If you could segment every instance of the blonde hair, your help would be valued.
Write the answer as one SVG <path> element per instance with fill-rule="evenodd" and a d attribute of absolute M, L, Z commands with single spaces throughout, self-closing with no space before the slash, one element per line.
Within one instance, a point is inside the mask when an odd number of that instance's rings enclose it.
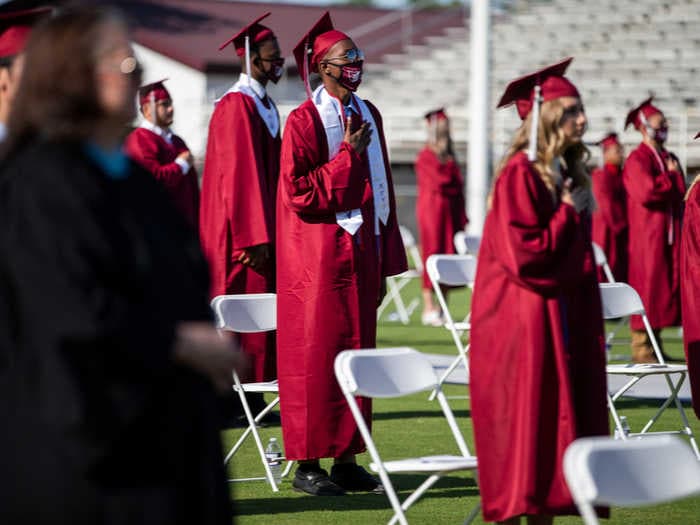
<path fill-rule="evenodd" d="M 691 192 L 691 191 L 696 184 L 700 182 L 700 172 L 694 179 L 689 186 L 684 198 L 684 201 L 688 199 Z"/>
<path fill-rule="evenodd" d="M 558 99 L 543 102 L 540 109 L 540 117 L 538 126 L 537 159 L 532 163 L 555 200 L 557 196 L 556 176 L 552 169 L 552 165 L 555 158 L 562 156 L 566 164 L 567 176 L 572 179 L 573 187 L 589 188 L 591 184 L 587 171 L 586 163 L 590 157 L 590 152 L 582 142 L 566 147 L 566 137 L 560 126 L 564 111 L 564 107 Z M 532 111 L 517 130 L 509 148 L 498 168 L 488 200 L 489 208 L 491 203 L 493 191 L 496 181 L 511 158 L 528 147 L 532 115 Z"/>

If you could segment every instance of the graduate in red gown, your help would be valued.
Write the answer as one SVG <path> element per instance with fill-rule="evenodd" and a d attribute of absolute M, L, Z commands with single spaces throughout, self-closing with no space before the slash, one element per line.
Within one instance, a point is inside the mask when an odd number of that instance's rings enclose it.
<path fill-rule="evenodd" d="M 382 485 L 355 462 L 355 455 L 366 448 L 334 376 L 334 359 L 341 350 L 376 347 L 376 309 L 381 298 L 384 278 L 407 270 L 407 262 L 398 227 L 390 168 L 379 110 L 354 94 L 362 78 L 363 54 L 346 34 L 333 29 L 329 14 L 325 13 L 293 50 L 310 98 L 289 114 L 283 139 L 277 210 L 278 368 L 282 423 L 286 457 L 300 462 L 293 483 L 295 488 L 314 495 L 342 495 L 347 490 L 379 491 Z M 309 72 L 319 72 L 322 83 L 312 94 L 308 84 Z M 330 476 L 320 467 L 319 458 L 336 459 Z M 372 420 L 370 399 L 360 400 L 367 421 Z"/>
<path fill-rule="evenodd" d="M 465 209 L 464 186 L 463 177 L 453 151 L 448 118 L 443 108 L 425 114 L 428 130 L 428 140 L 425 146 L 419 153 L 415 162 L 418 194 L 416 208 L 416 216 L 420 239 L 421 251 L 424 267 L 428 257 L 434 254 L 455 254 L 453 238 L 456 232 L 464 229 L 468 222 Z M 432 284 L 425 270 L 422 283 L 423 303 L 422 323 L 426 325 L 441 325 L 441 313 L 433 298 Z"/>
<path fill-rule="evenodd" d="M 211 279 L 211 295 L 275 292 L 275 198 L 279 174 L 280 136 L 280 120 L 276 106 L 265 90 L 269 81 L 275 83 L 281 78 L 284 63 L 275 33 L 259 22 L 271 14 L 267 13 L 249 24 L 222 45 L 221 50 L 232 44 L 241 60 L 242 72 L 237 82 L 217 101 L 210 123 L 202 185 L 200 219 L 200 235 L 202 246 L 210 267 Z M 243 381 L 266 381 L 276 378 L 275 332 L 239 335 L 241 346 L 251 359 L 251 373 Z M 248 395 L 255 408 L 261 408 L 262 395 Z"/>
<path fill-rule="evenodd" d="M 43 7 L 33 9 L 12 11 L 0 14 L 0 143 L 4 140 L 7 133 L 6 126 L 12 105 L 23 70 L 24 58 L 24 48 L 33 26 L 38 20 L 50 14 L 51 8 Z"/>
<path fill-rule="evenodd" d="M 470 394 L 484 520 L 517 525 L 525 514 L 529 524 L 551 524 L 555 515 L 577 513 L 564 477 L 562 462 L 566 447 L 578 437 L 609 434 L 606 401 L 605 351 L 600 298 L 590 237 L 589 214 L 593 202 L 583 160 L 586 150 L 581 140 L 587 123 L 580 96 L 575 86 L 563 76 L 571 58 L 510 83 L 498 107 L 515 102 L 522 121 L 494 182 L 483 233 L 471 311 Z M 543 103 L 533 102 L 536 95 Z"/>
<path fill-rule="evenodd" d="M 597 205 L 592 218 L 592 240 L 603 249 L 615 280 L 621 282 L 627 282 L 627 231 L 626 198 L 622 179 L 623 147 L 619 141 L 616 133 L 610 133 L 596 144 L 602 148 L 603 156 L 603 166 L 594 169 L 591 175 L 593 192 Z M 598 273 L 600 282 L 606 280 L 600 267 Z"/>
<path fill-rule="evenodd" d="M 681 252 L 680 271 L 682 318 L 684 347 L 693 401 L 693 408 L 697 417 L 700 418 L 700 184 L 700 174 L 692 182 L 686 196 L 681 241 Z M 700 132 L 694 138 L 700 138 Z"/>
<path fill-rule="evenodd" d="M 681 224 L 685 186 L 684 177 L 677 158 L 663 147 L 668 133 L 667 122 L 661 110 L 654 106 L 651 97 L 628 113 L 625 126 L 633 124 L 642 136 L 642 143 L 628 155 L 623 171 L 623 181 L 627 197 L 627 212 L 629 228 L 628 255 L 628 282 L 639 294 L 645 307 L 648 318 L 657 340 L 661 346 L 660 332 L 662 328 L 681 325 L 680 290 L 680 256 Z M 632 334 L 632 360 L 639 363 L 652 363 L 657 361 L 640 316 L 633 316 L 630 323 Z M 672 359 L 664 354 L 664 360 Z"/>
<path fill-rule="evenodd" d="M 125 146 L 128 156 L 138 163 L 154 176 L 167 190 L 177 208 L 196 232 L 199 212 L 199 195 L 198 176 L 194 166 L 194 159 L 185 142 L 171 131 L 170 127 L 174 120 L 174 111 L 172 99 L 164 84 L 165 79 L 142 86 L 139 90 L 139 103 L 143 119 L 141 125 L 127 136 Z"/>

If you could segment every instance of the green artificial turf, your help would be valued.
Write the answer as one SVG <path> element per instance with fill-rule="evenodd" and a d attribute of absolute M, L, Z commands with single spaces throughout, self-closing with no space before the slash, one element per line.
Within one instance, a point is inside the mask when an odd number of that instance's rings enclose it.
<path fill-rule="evenodd" d="M 358 494 L 332 498 L 322 498 L 302 495 L 293 491 L 289 477 L 282 481 L 280 493 L 273 493 L 265 481 L 230 483 L 230 489 L 234 504 L 234 522 L 244 525 L 265 524 L 385 524 L 393 514 L 386 496 Z M 429 401 L 427 393 L 393 400 L 374 400 L 373 436 L 384 459 L 445 453 L 458 454 L 457 449 L 437 403 Z M 442 479 L 407 511 L 409 523 L 434 525 L 451 523 L 460 524 L 478 501 L 478 492 L 472 474 L 452 474 Z M 389 307 L 379 323 L 377 341 L 378 347 L 409 346 L 430 353 L 457 354 L 450 335 L 444 328 L 424 327 L 420 324 L 420 307 L 416 309 L 408 326 L 386 320 L 393 307 Z M 614 509 L 607 523 L 631 525 L 648 524 L 683 525 L 700 523 L 700 496 L 658 506 L 630 509 Z M 228 470 L 232 477 L 247 477 L 264 475 L 251 438 L 235 456 Z M 446 386 L 447 396 L 463 396 L 449 400 L 469 445 L 473 449 L 472 424 L 469 413 L 468 391 L 466 387 Z M 621 400 L 619 407 L 633 429 L 639 429 L 651 414 L 654 404 L 647 401 Z M 410 475 L 398 475 L 391 477 L 401 499 L 405 498 L 425 477 Z M 467 313 L 469 297 L 465 289 L 451 292 L 450 307 L 457 320 Z M 681 357 L 683 353 L 681 339 L 676 329 L 664 330 L 663 338 L 666 351 L 672 356 Z M 680 428 L 680 418 L 674 410 L 668 410 L 655 428 L 665 430 Z M 261 436 L 264 442 L 274 435 L 281 443 L 281 428 L 261 428 Z M 413 282 L 405 288 L 402 294 L 408 300 L 419 295 L 418 282 Z M 229 447 L 240 434 L 241 430 L 230 430 L 223 433 L 224 445 Z M 700 424 L 687 404 L 686 411 L 696 435 L 700 435 Z M 567 525 L 583 523 L 578 517 L 557 518 L 554 522 Z M 629 354 L 627 346 L 613 346 L 612 354 Z M 366 466 L 369 461 L 367 454 L 358 456 L 358 462 Z M 618 335 L 622 338 L 629 332 L 624 328 Z M 480 515 L 473 523 L 484 523 Z M 326 460 L 323 465 L 330 470 L 330 461 Z"/>

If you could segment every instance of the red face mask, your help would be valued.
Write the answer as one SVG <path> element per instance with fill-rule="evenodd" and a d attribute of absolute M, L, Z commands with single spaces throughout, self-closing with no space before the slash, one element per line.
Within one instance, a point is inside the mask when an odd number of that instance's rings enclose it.
<path fill-rule="evenodd" d="M 339 66 L 341 70 L 341 75 L 338 80 L 339 84 L 351 91 L 355 92 L 361 83 L 362 79 L 363 61 L 359 61 Z"/>

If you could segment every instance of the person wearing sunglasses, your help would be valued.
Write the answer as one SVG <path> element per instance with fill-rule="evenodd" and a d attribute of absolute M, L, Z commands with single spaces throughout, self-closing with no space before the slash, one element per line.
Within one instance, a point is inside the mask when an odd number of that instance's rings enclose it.
<path fill-rule="evenodd" d="M 174 110 L 172 98 L 164 84 L 165 79 L 141 86 L 138 91 L 139 106 L 143 119 L 140 125 L 127 136 L 125 146 L 127 154 L 152 174 L 165 187 L 177 208 L 196 232 L 197 229 L 199 208 L 199 185 L 197 172 L 194 166 L 194 159 L 188 147 L 182 138 L 172 132 L 170 128 L 174 119 Z"/>
<path fill-rule="evenodd" d="M 232 44 L 241 60 L 242 72 L 238 81 L 217 101 L 210 123 L 201 192 L 200 211 L 200 240 L 209 264 L 211 277 L 211 295 L 274 292 L 275 262 L 274 250 L 275 220 L 275 198 L 279 173 L 280 139 L 280 120 L 276 106 L 265 89 L 269 82 L 276 83 L 282 76 L 284 63 L 275 33 L 260 22 L 271 14 L 266 13 L 249 24 L 220 46 L 220 50 Z M 275 336 L 273 332 L 240 335 L 241 346 L 251 359 L 251 373 L 242 381 L 265 381 L 276 379 Z M 249 394 L 248 399 L 254 413 L 265 407 L 262 394 Z M 241 424 L 243 411 L 236 409 L 238 397 L 232 395 L 231 404 L 234 415 L 228 426 Z M 262 423 L 279 423 L 279 414 L 269 412 Z"/>
<path fill-rule="evenodd" d="M 286 457 L 299 462 L 292 485 L 296 490 L 319 496 L 341 496 L 347 491 L 382 492 L 383 486 L 356 462 L 355 455 L 366 448 L 333 374 L 334 357 L 342 350 L 376 347 L 376 309 L 381 298 L 383 278 L 406 271 L 407 264 L 397 222 L 390 167 L 378 109 L 354 94 L 362 79 L 363 55 L 348 35 L 334 29 L 329 14 L 325 13 L 293 50 L 310 98 L 289 114 L 284 133 L 277 207 L 277 247 L 278 365 L 282 423 Z M 310 72 L 319 72 L 322 84 L 312 93 L 308 82 Z M 371 400 L 359 401 L 367 421 L 371 420 Z M 330 474 L 320 466 L 321 458 L 333 458 Z"/>

